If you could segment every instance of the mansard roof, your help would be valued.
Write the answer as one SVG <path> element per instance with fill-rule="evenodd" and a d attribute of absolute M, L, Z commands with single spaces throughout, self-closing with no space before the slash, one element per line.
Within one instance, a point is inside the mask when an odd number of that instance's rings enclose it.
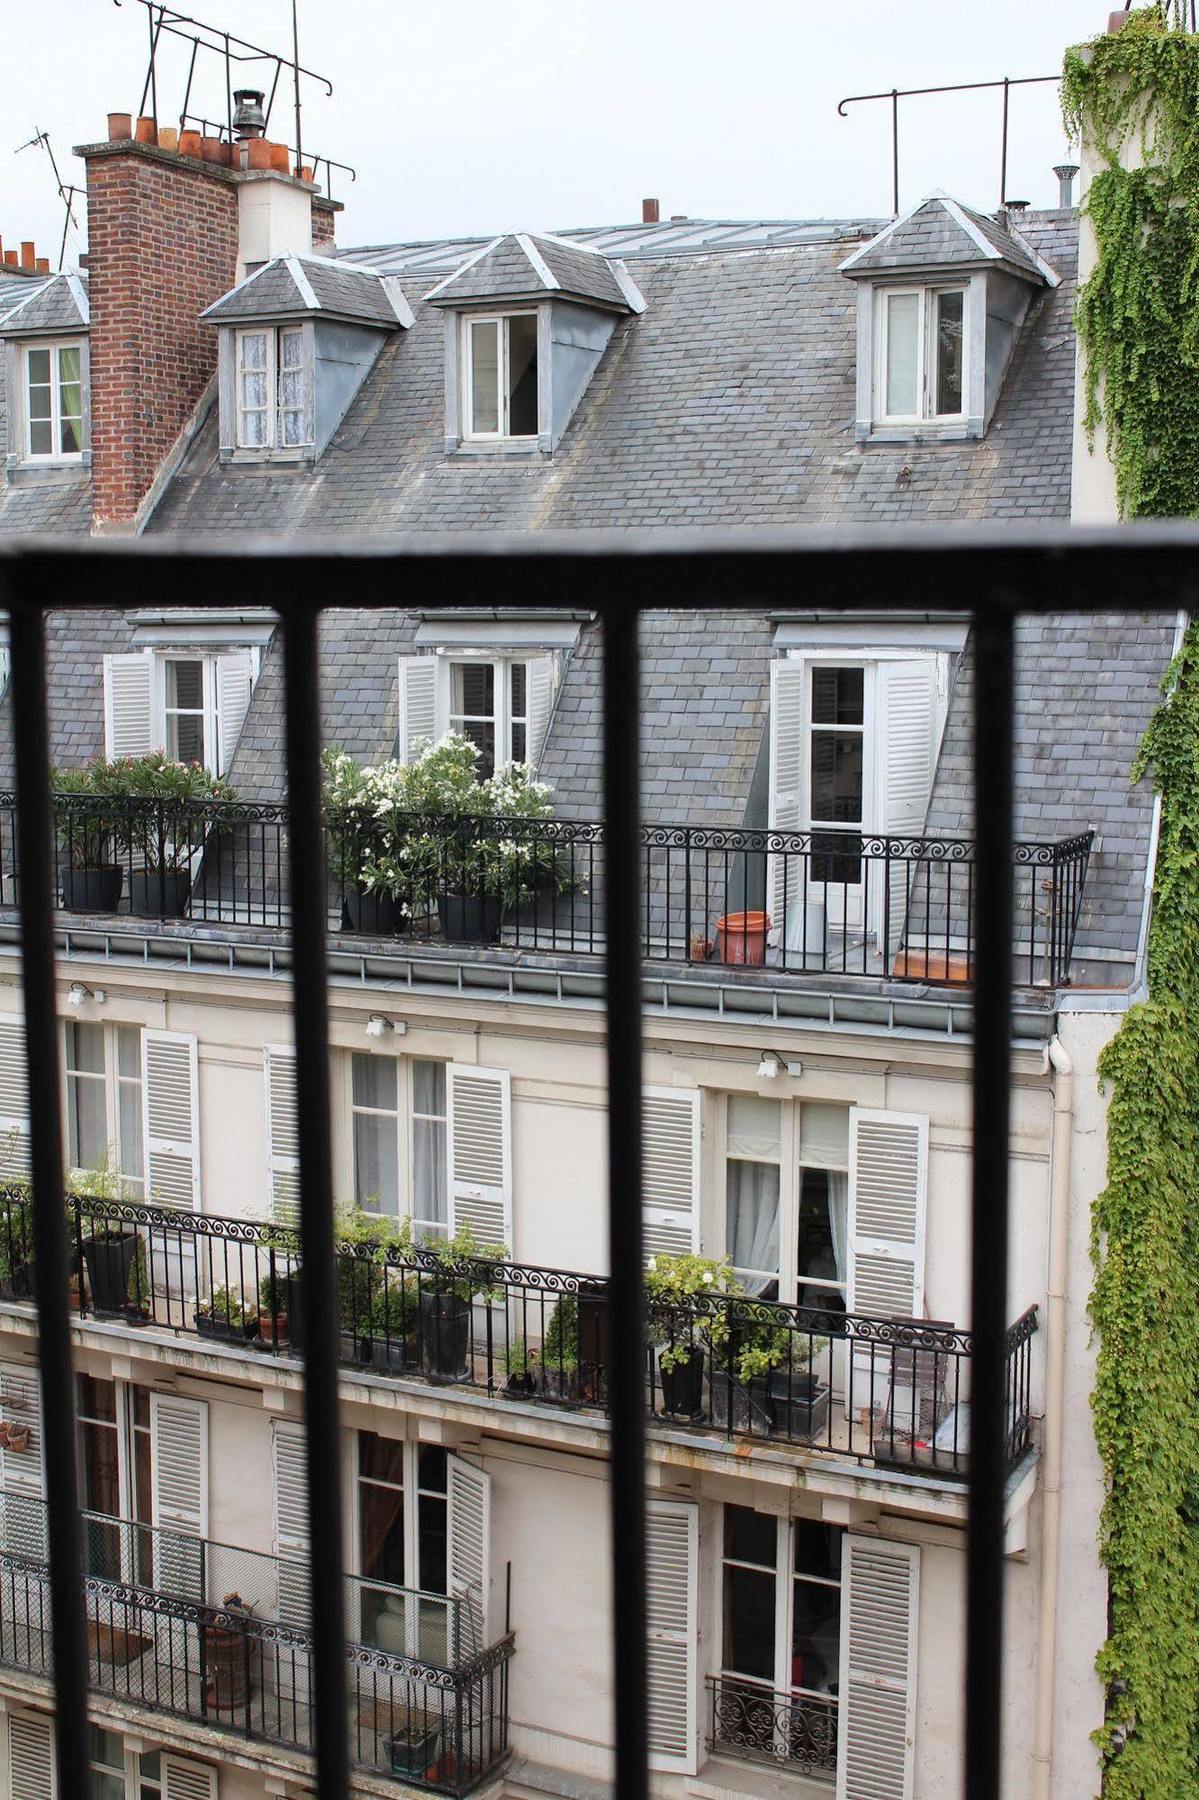
<path fill-rule="evenodd" d="M 624 312 L 641 310 L 640 298 L 626 271 L 596 250 L 581 248 L 559 237 L 515 233 L 492 240 L 427 293 L 425 300 L 435 306 L 456 306 L 503 300 L 530 300 L 556 295 Z"/>
<path fill-rule="evenodd" d="M 1041 285 L 1056 285 L 1056 275 L 1011 223 L 1009 214 L 996 220 L 943 196 L 932 196 L 892 222 L 841 264 L 841 272 L 851 278 L 899 273 L 998 266 Z"/>
<path fill-rule="evenodd" d="M 71 272 L 63 272 L 52 276 L 15 299 L 4 311 L 5 300 L 0 300 L 0 330 L 6 338 L 42 335 L 76 334 L 89 330 L 90 316 L 85 276 Z"/>
<path fill-rule="evenodd" d="M 282 255 L 263 264 L 200 315 L 209 324 L 224 325 L 307 316 L 330 316 L 393 330 L 410 325 L 413 317 L 400 287 L 393 279 L 371 270 L 336 259 L 312 255 Z"/>

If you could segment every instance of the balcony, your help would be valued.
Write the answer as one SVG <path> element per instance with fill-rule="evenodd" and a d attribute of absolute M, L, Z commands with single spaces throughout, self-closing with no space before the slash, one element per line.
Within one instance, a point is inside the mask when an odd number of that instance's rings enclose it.
<path fill-rule="evenodd" d="M 758 1681 L 727 1675 L 707 1679 L 708 1717 L 707 1747 L 712 1753 L 775 1766 L 790 1773 L 832 1780 L 836 1774 L 838 1735 L 838 1703 L 836 1695 L 800 1690 L 778 1693 Z"/>
<path fill-rule="evenodd" d="M 663 824 L 642 828 L 641 954 L 649 965 L 692 966 L 793 977 L 818 975 L 964 986 L 974 979 L 976 843 L 966 838 L 872 836 L 852 829 L 803 833 Z M 336 873 L 361 863 L 363 847 L 327 832 L 329 929 L 400 953 L 411 947 L 482 948 L 595 962 L 605 954 L 604 833 L 601 824 L 566 820 L 427 818 L 402 813 L 386 821 L 386 849 L 407 867 L 393 898 L 359 894 Z M 164 806 L 164 802 L 57 795 L 59 901 L 67 913 L 284 933 L 290 925 L 285 807 L 222 802 Z M 1013 847 L 1015 980 L 1024 988 L 1054 988 L 1068 981 L 1093 833 L 1057 841 L 1021 842 Z M 20 904 L 14 795 L 0 795 L 0 902 L 13 909 Z"/>
<path fill-rule="evenodd" d="M 290 1750 L 313 1750 L 312 1653 L 308 1566 L 268 1555 L 85 1511 L 83 1526 L 89 1685 L 93 1692 Z M 366 1771 L 399 1777 L 405 1784 L 455 1796 L 466 1794 L 503 1761 L 508 1749 L 508 1663 L 514 1647 L 511 1635 L 483 1648 L 479 1618 L 466 1602 L 348 1576 L 345 1580 L 347 1634 L 346 1653 L 351 1756 Z M 52 1678 L 45 1504 L 29 1495 L 0 1491 L 0 1663 Z"/>
<path fill-rule="evenodd" d="M 951 1481 L 965 1480 L 970 1462 L 971 1336 L 949 1322 L 847 1315 L 832 1296 L 820 1307 L 704 1294 L 647 1309 L 646 1416 L 655 1426 L 727 1441 L 756 1440 Z M 360 1242 L 336 1248 L 342 1366 L 454 1391 L 481 1393 L 507 1406 L 603 1415 L 607 1411 L 610 1340 L 607 1284 L 603 1277 L 481 1260 L 448 1266 L 421 1248 L 400 1251 Z M 189 1334 L 245 1357 L 289 1358 L 303 1351 L 299 1234 L 287 1227 L 73 1195 L 67 1199 L 75 1267 L 74 1303 L 82 1314 Z M 1038 1319 L 1035 1305 L 1008 1329 L 1005 1414 L 1007 1470 L 1014 1469 L 1030 1449 L 1032 1345 Z M 32 1291 L 28 1202 L 18 1190 L 0 1196 L 0 1299 L 27 1301 Z"/>

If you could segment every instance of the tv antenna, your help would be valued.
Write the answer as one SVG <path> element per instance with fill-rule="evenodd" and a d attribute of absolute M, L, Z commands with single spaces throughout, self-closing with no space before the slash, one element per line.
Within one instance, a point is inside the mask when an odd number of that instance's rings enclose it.
<path fill-rule="evenodd" d="M 14 155 L 30 148 L 42 148 L 48 156 L 59 197 L 65 208 L 64 226 L 59 259 L 59 271 L 64 267 L 68 234 L 73 225 L 78 230 L 78 223 L 74 211 L 74 202 L 83 190 L 72 184 L 64 184 L 60 174 L 48 133 L 44 130 L 34 127 L 34 136 L 16 149 Z"/>

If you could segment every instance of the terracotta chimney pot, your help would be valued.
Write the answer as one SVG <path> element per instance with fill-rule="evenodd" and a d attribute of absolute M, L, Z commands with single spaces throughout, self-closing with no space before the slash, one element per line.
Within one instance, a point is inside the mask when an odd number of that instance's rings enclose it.
<path fill-rule="evenodd" d="M 20 251 L 20 263 L 22 268 L 33 270 L 36 264 L 36 254 L 34 241 L 22 241 Z"/>
<path fill-rule="evenodd" d="M 271 166 L 274 171 L 285 174 L 290 173 L 291 167 L 291 156 L 288 147 L 283 144 L 271 144 Z"/>
<path fill-rule="evenodd" d="M 228 162 L 227 147 L 223 140 L 218 137 L 202 136 L 200 146 L 200 153 L 202 160 L 216 164 L 223 164 Z"/>
<path fill-rule="evenodd" d="M 182 155 L 198 159 L 201 157 L 201 134 L 195 130 L 188 129 L 181 132 L 179 138 L 179 150 Z"/>
<path fill-rule="evenodd" d="M 15 267 L 19 266 L 19 261 L 18 252 L 14 250 L 6 250 L 3 252 L 4 264 L 7 267 Z"/>
<path fill-rule="evenodd" d="M 36 260 L 36 269 L 39 274 L 49 274 L 50 270 L 50 265 L 48 257 L 38 257 Z"/>
<path fill-rule="evenodd" d="M 160 127 L 157 134 L 158 147 L 169 152 L 178 152 L 179 136 L 178 129 L 173 127 Z"/>
<path fill-rule="evenodd" d="M 246 140 L 245 147 L 248 154 L 248 168 L 256 170 L 269 170 L 272 166 L 273 147 L 269 140 L 258 138 Z"/>
<path fill-rule="evenodd" d="M 155 119 L 148 115 L 142 115 L 137 118 L 134 136 L 135 141 L 146 144 L 154 144 L 157 140 L 157 124 Z"/>
<path fill-rule="evenodd" d="M 126 141 L 132 139 L 133 135 L 132 115 L 123 113 L 110 113 L 107 120 L 109 141 Z"/>

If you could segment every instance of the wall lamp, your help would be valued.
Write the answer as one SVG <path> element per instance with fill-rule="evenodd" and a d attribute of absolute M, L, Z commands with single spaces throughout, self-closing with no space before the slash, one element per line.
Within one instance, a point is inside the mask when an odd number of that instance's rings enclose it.
<path fill-rule="evenodd" d="M 69 989 L 66 997 L 68 1005 L 73 1009 L 80 1009 L 86 1001 L 91 1000 L 100 1005 L 106 1004 L 108 994 L 103 989 L 91 990 L 80 983 L 74 983 Z"/>
<path fill-rule="evenodd" d="M 803 1072 L 803 1064 L 797 1059 L 784 1059 L 772 1051 L 762 1052 L 756 1073 L 760 1079 L 775 1079 L 784 1072 L 791 1077 L 800 1077 Z"/>
<path fill-rule="evenodd" d="M 365 1027 L 366 1035 L 373 1038 L 381 1038 L 389 1034 L 404 1035 L 408 1029 L 405 1021 L 396 1021 L 381 1015 L 371 1015 Z"/>

